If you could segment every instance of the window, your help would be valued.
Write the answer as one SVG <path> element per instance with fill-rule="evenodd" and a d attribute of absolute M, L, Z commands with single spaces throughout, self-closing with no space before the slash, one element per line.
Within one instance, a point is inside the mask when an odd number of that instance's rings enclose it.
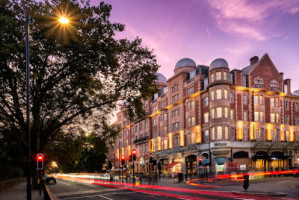
<path fill-rule="evenodd" d="M 164 126 L 163 129 L 163 133 L 166 134 L 167 134 L 167 126 Z"/>
<path fill-rule="evenodd" d="M 178 94 L 177 94 L 173 96 L 172 97 L 172 102 L 174 103 L 178 101 Z"/>
<path fill-rule="evenodd" d="M 288 110 L 289 108 L 289 102 L 287 101 L 285 101 L 285 110 Z"/>
<path fill-rule="evenodd" d="M 286 141 L 290 141 L 290 132 L 288 131 L 286 131 Z"/>
<path fill-rule="evenodd" d="M 298 102 L 295 102 L 295 110 L 297 113 L 298 109 Z"/>
<path fill-rule="evenodd" d="M 191 120 L 191 125 L 194 126 L 195 126 L 195 117 L 192 117 Z"/>
<path fill-rule="evenodd" d="M 157 118 L 153 118 L 153 125 L 156 126 L 157 124 Z"/>
<path fill-rule="evenodd" d="M 298 126 L 299 124 L 299 117 L 297 115 L 295 118 L 295 126 Z"/>
<path fill-rule="evenodd" d="M 283 131 L 281 131 L 281 141 L 285 141 L 285 132 Z"/>
<path fill-rule="evenodd" d="M 216 72 L 216 80 L 221 80 L 221 72 Z"/>
<path fill-rule="evenodd" d="M 279 119 L 280 116 L 277 112 L 276 117 L 276 123 L 279 123 L 280 121 L 280 117 Z"/>
<path fill-rule="evenodd" d="M 214 73 L 212 73 L 211 76 L 211 82 L 214 82 Z"/>
<path fill-rule="evenodd" d="M 260 102 L 258 103 L 263 104 L 263 96 L 259 96 L 260 98 Z"/>
<path fill-rule="evenodd" d="M 232 93 L 230 93 L 230 102 L 233 103 L 234 101 L 234 94 Z"/>
<path fill-rule="evenodd" d="M 246 111 L 244 111 L 244 115 L 243 118 L 244 116 L 244 121 L 247 122 L 248 120 L 248 112 Z"/>
<path fill-rule="evenodd" d="M 193 86 L 187 89 L 187 95 L 190 95 L 194 93 L 194 87 Z"/>
<path fill-rule="evenodd" d="M 270 98 L 270 106 L 273 107 L 275 106 L 275 98 Z"/>
<path fill-rule="evenodd" d="M 244 94 L 243 97 L 243 101 L 244 105 L 247 105 L 247 94 Z"/>
<path fill-rule="evenodd" d="M 216 98 L 217 100 L 222 98 L 222 90 L 221 89 L 217 89 L 216 92 Z"/>
<path fill-rule="evenodd" d="M 222 107 L 217 107 L 216 110 L 217 114 L 217 118 L 222 118 Z"/>
<path fill-rule="evenodd" d="M 211 118 L 214 119 L 215 117 L 215 109 L 213 109 L 215 108 L 211 109 Z"/>
<path fill-rule="evenodd" d="M 143 123 L 141 122 L 139 126 L 139 129 L 142 130 L 143 128 Z"/>
<path fill-rule="evenodd" d="M 215 128 L 213 126 L 211 129 L 211 140 L 215 140 Z"/>
<path fill-rule="evenodd" d="M 164 102 L 161 102 L 161 108 L 167 107 L 166 106 L 166 101 L 162 101 Z"/>
<path fill-rule="evenodd" d="M 153 107 L 153 112 L 152 113 L 158 112 L 157 111 L 157 105 Z"/>
<path fill-rule="evenodd" d="M 207 112 L 205 113 L 204 114 L 204 122 L 207 123 L 209 122 L 209 113 Z"/>
<path fill-rule="evenodd" d="M 164 121 L 167 121 L 167 113 L 164 113 L 163 116 Z"/>
<path fill-rule="evenodd" d="M 259 104 L 258 99 L 259 101 L 259 96 L 254 96 L 254 104 Z"/>
<path fill-rule="evenodd" d="M 173 137 L 173 148 L 175 148 L 179 147 L 179 137 Z"/>
<path fill-rule="evenodd" d="M 227 72 L 223 72 L 223 80 L 228 80 L 228 77 Z"/>
<path fill-rule="evenodd" d="M 234 141 L 235 139 L 235 130 L 232 126 L 231 131 L 231 140 Z"/>
<path fill-rule="evenodd" d="M 258 142 L 260 138 L 259 135 L 259 129 L 255 129 L 255 135 L 254 137 Z"/>
<path fill-rule="evenodd" d="M 179 114 L 179 109 L 172 111 L 172 117 L 177 117 Z"/>
<path fill-rule="evenodd" d="M 228 90 L 224 90 L 224 99 L 227 99 L 228 97 Z"/>
<path fill-rule="evenodd" d="M 275 104 L 278 108 L 279 104 L 279 98 L 275 98 Z"/>
<path fill-rule="evenodd" d="M 179 129 L 179 122 L 175 122 L 177 123 L 173 123 L 172 126 L 172 131 L 178 131 Z"/>
<path fill-rule="evenodd" d="M 195 103 L 193 100 L 192 102 L 188 102 L 187 105 L 187 111 L 194 110 L 195 108 Z"/>
<path fill-rule="evenodd" d="M 156 129 L 153 133 L 153 137 L 156 138 L 158 137 L 158 131 Z"/>
<path fill-rule="evenodd" d="M 270 140 L 273 141 L 275 141 L 275 130 L 271 130 L 271 136 Z"/>
<path fill-rule="evenodd" d="M 162 149 L 164 150 L 168 149 L 168 140 L 163 140 L 162 143 Z"/>
<path fill-rule="evenodd" d="M 289 123 L 289 115 L 286 115 L 285 118 L 285 124 L 288 125 Z"/>
<path fill-rule="evenodd" d="M 222 126 L 217 126 L 217 139 L 220 140 L 222 139 L 222 134 L 223 134 L 222 130 Z"/>
<path fill-rule="evenodd" d="M 227 118 L 228 118 L 228 107 L 224 107 L 224 117 Z"/>
<path fill-rule="evenodd" d="M 228 126 L 225 126 L 225 136 L 224 134 L 225 139 L 228 139 Z"/>
<path fill-rule="evenodd" d="M 273 123 L 275 122 L 275 113 L 271 113 L 270 116 L 270 122 Z"/>
<path fill-rule="evenodd" d="M 280 129 L 277 129 L 276 134 L 276 141 L 281 141 L 280 133 Z"/>
<path fill-rule="evenodd" d="M 189 133 L 187 136 L 187 145 L 190 145 L 191 143 L 191 135 Z"/>
<path fill-rule="evenodd" d="M 263 122 L 264 120 L 264 113 L 262 112 L 254 112 L 254 121 L 259 122 Z"/>
<path fill-rule="evenodd" d="M 234 120 L 234 110 L 230 110 L 230 116 L 231 120 Z"/>
<path fill-rule="evenodd" d="M 208 106 L 209 102 L 209 99 L 207 95 L 204 99 L 204 106 Z"/>
<path fill-rule="evenodd" d="M 197 134 L 193 133 L 191 135 L 191 144 L 195 144 L 196 142 L 196 135 Z"/>
<path fill-rule="evenodd" d="M 248 129 L 246 128 L 244 129 L 243 130 L 243 140 L 246 141 L 248 140 Z"/>
<path fill-rule="evenodd" d="M 214 100 L 214 91 L 211 91 L 211 100 Z"/>
<path fill-rule="evenodd" d="M 205 142 L 208 143 L 209 141 L 209 130 L 205 130 L 204 133 L 205 138 Z"/>
<path fill-rule="evenodd" d="M 178 90 L 178 84 L 174 84 L 174 86 L 172 88 L 172 93 L 179 91 Z"/>

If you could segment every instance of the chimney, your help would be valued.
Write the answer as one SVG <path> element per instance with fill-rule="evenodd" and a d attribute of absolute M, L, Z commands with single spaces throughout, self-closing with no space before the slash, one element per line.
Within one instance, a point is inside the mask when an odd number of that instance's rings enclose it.
<path fill-rule="evenodd" d="M 259 61 L 259 57 L 257 56 L 253 56 L 255 57 L 250 58 L 250 65 L 257 63 Z"/>
<path fill-rule="evenodd" d="M 283 79 L 283 77 L 284 73 L 282 72 L 278 73 L 280 74 L 282 79 Z"/>

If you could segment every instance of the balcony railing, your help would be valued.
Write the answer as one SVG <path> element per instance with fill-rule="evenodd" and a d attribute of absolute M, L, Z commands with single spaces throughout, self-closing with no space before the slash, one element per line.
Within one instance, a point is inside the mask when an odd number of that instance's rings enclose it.
<path fill-rule="evenodd" d="M 133 141 L 134 144 L 143 142 L 148 140 L 149 138 L 149 136 L 145 136 L 134 140 Z"/>

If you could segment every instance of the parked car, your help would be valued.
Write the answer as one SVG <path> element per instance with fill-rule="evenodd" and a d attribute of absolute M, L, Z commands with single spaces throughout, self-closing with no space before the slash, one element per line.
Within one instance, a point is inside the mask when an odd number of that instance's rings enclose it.
<path fill-rule="evenodd" d="M 56 184 L 56 178 L 51 176 L 52 177 L 47 177 L 45 180 L 45 184 L 49 185 L 52 184 Z"/>

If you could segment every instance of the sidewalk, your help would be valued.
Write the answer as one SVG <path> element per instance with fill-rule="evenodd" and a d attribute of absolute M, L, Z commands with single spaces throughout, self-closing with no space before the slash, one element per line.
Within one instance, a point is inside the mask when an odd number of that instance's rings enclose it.
<path fill-rule="evenodd" d="M 26 181 L 22 181 L 10 187 L 3 191 L 0 191 L 0 199 L 3 200 L 24 200 L 27 198 L 26 185 Z M 33 191 L 32 189 L 32 200 L 42 200 L 44 199 L 43 194 L 43 190 L 40 197 L 39 194 L 39 190 L 34 189 Z"/>

